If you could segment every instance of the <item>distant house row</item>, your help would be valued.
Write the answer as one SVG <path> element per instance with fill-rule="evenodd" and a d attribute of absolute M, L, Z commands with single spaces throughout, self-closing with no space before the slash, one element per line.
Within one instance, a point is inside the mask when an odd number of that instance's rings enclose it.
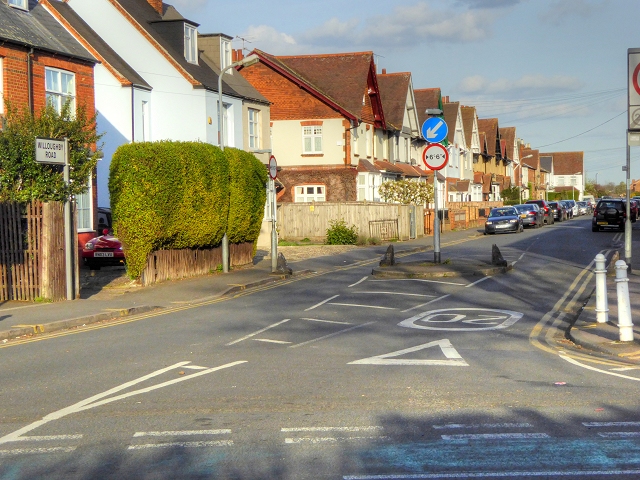
<path fill-rule="evenodd" d="M 426 142 L 420 128 L 431 112 L 439 109 L 450 130 L 444 142 L 450 157 L 449 164 L 436 175 L 442 202 L 499 201 L 503 190 L 514 186 L 522 190 L 523 198 L 542 198 L 550 190 L 571 189 L 583 195 L 583 152 L 539 152 L 518 137 L 515 126 L 501 127 L 497 119 L 480 119 L 475 108 L 452 101 L 437 88 L 414 88 L 411 73 L 378 71 L 373 52 L 294 56 L 279 56 L 255 49 L 250 57 L 232 48 L 233 37 L 220 33 L 199 33 L 197 23 L 182 16 L 174 7 L 159 0 L 0 0 L 0 95 L 16 105 L 28 105 L 33 113 L 49 102 L 60 109 L 64 102 L 86 106 L 89 113 L 97 112 L 97 127 L 102 137 L 104 158 L 100 161 L 94 178 L 88 179 L 89 193 L 77 198 L 79 232 L 94 233 L 97 227 L 97 206 L 109 206 L 108 180 L 111 157 L 119 145 L 131 142 L 167 140 L 198 141 L 240 148 L 253 152 L 266 164 L 272 154 L 278 161 L 278 198 L 280 202 L 381 201 L 377 188 L 388 180 L 434 181 L 434 174 L 421 161 Z M 260 60 L 250 65 L 247 58 Z"/>

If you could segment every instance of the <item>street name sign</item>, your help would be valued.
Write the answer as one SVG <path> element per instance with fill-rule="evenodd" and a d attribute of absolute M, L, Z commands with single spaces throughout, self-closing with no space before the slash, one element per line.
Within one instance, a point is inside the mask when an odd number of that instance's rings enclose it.
<path fill-rule="evenodd" d="M 428 118 L 423 124 L 421 131 L 424 138 L 427 142 L 432 143 L 439 143 L 443 141 L 447 136 L 448 132 L 448 127 L 444 119 L 437 117 Z"/>
<path fill-rule="evenodd" d="M 640 48 L 632 48 L 628 50 L 628 127 L 629 131 L 640 131 Z"/>
<path fill-rule="evenodd" d="M 423 155 L 423 163 L 431 170 L 440 170 L 446 166 L 448 162 L 449 158 L 449 153 L 445 147 L 438 143 L 433 143 L 424 148 Z"/>
<path fill-rule="evenodd" d="M 36 137 L 35 142 L 35 161 L 39 163 L 58 164 L 64 165 L 66 162 L 65 141 L 47 138 Z"/>

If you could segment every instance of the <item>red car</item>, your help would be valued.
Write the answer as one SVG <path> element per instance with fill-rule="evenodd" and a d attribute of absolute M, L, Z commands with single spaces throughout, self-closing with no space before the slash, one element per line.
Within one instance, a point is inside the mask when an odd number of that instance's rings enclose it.
<path fill-rule="evenodd" d="M 82 251 L 82 256 L 84 263 L 92 269 L 100 269 L 101 266 L 114 265 L 120 265 L 125 263 L 125 256 L 123 250 L 122 245 L 118 238 L 114 237 L 108 229 L 105 229 L 102 236 L 96 237 L 88 241 L 85 245 Z"/>

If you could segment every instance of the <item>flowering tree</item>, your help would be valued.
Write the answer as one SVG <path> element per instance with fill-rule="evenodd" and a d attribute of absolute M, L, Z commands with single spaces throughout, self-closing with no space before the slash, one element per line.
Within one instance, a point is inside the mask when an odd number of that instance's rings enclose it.
<path fill-rule="evenodd" d="M 408 204 L 423 205 L 433 200 L 433 186 L 424 182 L 415 182 L 404 180 L 398 181 L 387 181 L 381 184 L 379 188 L 379 193 L 382 199 L 388 202 L 392 202 L 404 204 Z"/>

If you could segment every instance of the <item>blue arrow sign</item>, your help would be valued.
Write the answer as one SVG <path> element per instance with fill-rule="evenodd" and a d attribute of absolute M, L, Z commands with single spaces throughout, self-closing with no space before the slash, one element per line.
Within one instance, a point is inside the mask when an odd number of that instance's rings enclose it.
<path fill-rule="evenodd" d="M 429 118 L 423 123 L 421 131 L 424 138 L 430 143 L 439 143 L 443 141 L 447 136 L 448 132 L 448 127 L 445 121 L 442 118 L 434 117 Z"/>

